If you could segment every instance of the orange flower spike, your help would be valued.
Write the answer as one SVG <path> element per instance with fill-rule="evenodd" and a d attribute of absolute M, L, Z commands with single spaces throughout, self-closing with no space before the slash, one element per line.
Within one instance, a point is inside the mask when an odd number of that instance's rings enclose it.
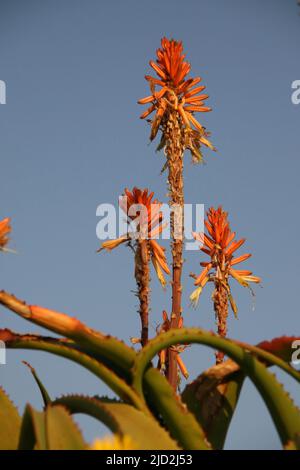
<path fill-rule="evenodd" d="M 228 219 L 228 214 L 220 206 L 218 209 L 210 208 L 207 214 L 207 220 L 205 220 L 205 226 L 208 231 L 210 236 L 200 233 L 201 234 L 192 233 L 195 239 L 203 243 L 203 245 L 200 249 L 211 257 L 211 263 L 202 262 L 201 265 L 205 267 L 205 268 L 196 280 L 195 284 L 199 285 L 204 278 L 208 267 L 221 271 L 224 275 L 224 281 L 227 283 L 226 279 L 231 275 L 236 278 L 242 277 L 247 282 L 259 282 L 260 278 L 252 275 L 251 271 L 242 271 L 234 270 L 230 267 L 245 261 L 251 257 L 251 254 L 245 254 L 235 258 L 233 256 L 234 252 L 244 244 L 245 238 L 234 242 L 235 233 L 230 230 Z"/>
<path fill-rule="evenodd" d="M 231 231 L 228 220 L 228 213 L 222 210 L 222 206 L 215 210 L 212 206 L 207 213 L 207 220 L 205 220 L 205 226 L 210 236 L 202 233 L 193 233 L 194 238 L 204 245 L 199 248 L 210 257 L 210 261 L 200 263 L 204 268 L 195 281 L 197 288 L 190 296 L 191 302 L 196 306 L 203 288 L 208 281 L 212 281 L 214 285 L 213 299 L 218 328 L 218 334 L 224 338 L 227 334 L 227 327 L 228 307 L 229 303 L 235 316 L 237 315 L 237 308 L 230 289 L 229 280 L 230 276 L 235 279 L 238 283 L 244 287 L 249 287 L 250 282 L 260 284 L 261 280 L 258 276 L 253 276 L 251 271 L 247 270 L 237 270 L 232 267 L 245 261 L 251 257 L 250 252 L 234 258 L 234 253 L 245 243 L 245 239 L 235 240 L 235 232 Z M 224 354 L 219 351 L 216 355 L 217 364 L 223 362 Z"/>
<path fill-rule="evenodd" d="M 201 154 L 199 151 L 200 146 L 204 145 L 215 151 L 213 146 L 205 137 L 206 133 L 203 127 L 193 115 L 197 112 L 206 112 L 211 111 L 211 108 L 205 105 L 205 101 L 209 96 L 206 94 L 200 94 L 205 88 L 205 86 L 195 86 L 201 81 L 201 77 L 191 78 L 187 78 L 191 68 L 190 62 L 186 61 L 182 43 L 174 40 L 169 40 L 164 37 L 161 41 L 161 46 L 156 52 L 156 63 L 153 59 L 149 63 L 152 68 L 157 74 L 159 78 L 155 78 L 149 75 L 144 76 L 150 85 L 151 95 L 137 101 L 141 104 L 153 103 L 140 117 L 144 119 L 156 111 L 156 115 L 151 122 L 151 132 L 150 139 L 154 140 L 160 127 L 164 135 L 167 124 L 172 113 L 174 118 L 174 110 L 180 123 L 181 129 L 186 132 L 186 139 L 185 148 L 190 150 L 195 161 L 201 161 Z M 195 136 L 189 135 L 192 131 L 197 134 L 197 148 L 195 148 Z M 160 91 L 155 90 L 156 85 L 161 87 Z"/>
<path fill-rule="evenodd" d="M 131 220 L 135 220 L 139 217 L 138 224 L 136 228 L 141 238 L 135 241 L 138 243 L 145 239 L 151 259 L 159 280 L 164 287 L 166 282 L 161 271 L 161 268 L 166 274 L 170 275 L 170 270 L 168 266 L 164 248 L 152 237 L 161 233 L 167 224 L 163 222 L 162 214 L 160 211 L 161 203 L 155 199 L 153 201 L 154 192 L 149 193 L 147 188 L 142 190 L 134 186 L 131 192 L 127 187 L 124 191 L 124 195 L 119 199 L 119 205 Z M 110 251 L 123 243 L 131 240 L 130 234 L 126 234 L 114 240 L 108 240 L 102 243 L 101 247 L 97 251 L 99 252 L 103 250 Z M 140 205 L 144 207 L 140 212 L 138 209 L 131 214 L 131 207 Z M 142 254 L 145 255 L 144 250 L 142 250 Z"/>
<path fill-rule="evenodd" d="M 142 189 L 135 187 L 130 191 L 127 187 L 124 191 L 123 196 L 119 198 L 119 205 L 128 217 L 128 222 L 133 221 L 135 226 L 134 230 L 135 234 L 127 233 L 115 240 L 108 240 L 103 243 L 99 251 L 105 249 L 109 251 L 116 247 L 124 242 L 128 241 L 134 252 L 135 258 L 134 270 L 137 287 L 137 293 L 140 303 L 139 313 L 141 320 L 141 338 L 137 340 L 133 339 L 135 343 L 140 342 L 143 348 L 147 344 L 149 332 L 149 310 L 150 288 L 150 261 L 151 261 L 161 284 L 165 288 L 166 282 L 162 270 L 169 274 L 170 272 L 166 259 L 165 250 L 159 245 L 157 241 L 151 238 L 153 232 L 160 234 L 165 227 L 162 215 L 160 211 L 161 203 L 152 197 L 155 195 L 146 188 Z"/>
<path fill-rule="evenodd" d="M 10 218 L 6 218 L 1 221 L 0 222 L 0 250 L 4 250 L 6 246 L 9 241 L 9 235 L 11 231 L 10 220 Z"/>
<path fill-rule="evenodd" d="M 228 214 L 220 206 L 218 209 L 210 208 L 207 214 L 207 220 L 205 220 L 205 226 L 210 236 L 203 233 L 193 233 L 194 238 L 204 245 L 200 247 L 201 251 L 207 254 L 210 258 L 210 262 L 201 262 L 200 265 L 204 268 L 193 284 L 199 287 L 190 295 L 191 302 L 196 305 L 203 288 L 209 280 L 214 282 L 215 289 L 213 295 L 214 307 L 216 315 L 218 327 L 218 332 L 220 336 L 226 336 L 227 328 L 228 302 L 230 304 L 235 315 L 237 314 L 237 308 L 234 300 L 232 297 L 229 282 L 230 276 L 245 287 L 249 287 L 249 283 L 260 283 L 261 279 L 257 276 L 253 276 L 251 271 L 247 270 L 237 270 L 232 267 L 245 261 L 252 256 L 248 253 L 234 258 L 234 253 L 244 244 L 245 239 L 235 241 L 235 232 L 231 231 L 228 220 Z M 222 362 L 224 354 L 219 352 L 216 356 L 217 358 L 217 363 Z"/>

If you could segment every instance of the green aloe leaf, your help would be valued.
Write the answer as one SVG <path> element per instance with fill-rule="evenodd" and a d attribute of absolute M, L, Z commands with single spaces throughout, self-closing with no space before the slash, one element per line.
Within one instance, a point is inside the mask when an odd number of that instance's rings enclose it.
<path fill-rule="evenodd" d="M 240 394 L 245 378 L 245 374 L 241 371 L 236 369 L 236 364 L 232 361 L 226 361 L 225 363 L 211 368 L 204 372 L 195 380 L 186 386 L 181 396 L 183 401 L 198 420 L 205 432 L 214 449 L 222 449 L 224 445 L 225 440 L 230 423 L 237 405 Z M 231 363 L 233 366 L 233 373 L 230 367 Z"/>
<path fill-rule="evenodd" d="M 81 433 L 66 410 L 61 406 L 48 406 L 45 411 L 41 412 L 37 411 L 29 405 L 27 405 L 24 413 L 20 435 L 19 450 L 81 450 L 86 448 L 86 444 L 83 439 Z"/>
<path fill-rule="evenodd" d="M 0 450 L 16 450 L 18 446 L 19 435 L 21 426 L 21 419 L 15 406 L 0 386 Z"/>
<path fill-rule="evenodd" d="M 71 318 L 66 315 L 44 309 L 34 310 L 29 306 L 15 297 L 2 291 L 0 294 L 0 302 L 11 310 L 27 320 L 39 325 L 47 328 L 59 334 L 64 334 L 75 343 L 74 349 L 80 350 L 88 355 L 88 356 L 101 361 L 105 365 L 111 367 L 113 371 L 122 377 L 130 384 L 133 377 L 136 390 L 143 401 L 142 381 L 144 376 L 145 394 L 146 400 L 151 401 L 156 405 L 156 409 L 159 409 L 159 398 L 160 391 L 156 384 L 153 386 L 152 376 L 155 377 L 153 369 L 148 369 L 144 375 L 146 366 L 141 369 L 141 376 L 132 377 L 132 367 L 136 360 L 136 353 L 130 348 L 115 338 L 108 337 L 99 332 L 95 332 L 77 320 Z M 170 407 L 166 409 L 164 420 L 168 425 L 173 422 L 171 429 L 172 435 L 180 435 L 180 424 L 184 415 L 182 412 L 181 403 L 176 409 L 175 416 L 173 420 L 169 411 Z M 295 377 L 297 378 L 295 371 L 287 367 L 287 364 L 278 359 L 278 366 Z M 191 443 L 184 448 L 197 448 L 190 442 L 194 440 L 191 435 L 185 439 Z M 261 352 L 257 355 L 266 362 L 273 357 L 271 353 L 267 359 L 267 352 L 264 352 L 265 357 L 261 357 Z M 277 416 L 280 424 L 283 425 L 278 408 L 276 416 Z M 230 356 L 229 348 L 225 344 L 225 352 Z M 218 346 L 213 346 L 211 339 L 207 344 L 211 347 L 218 348 Z M 187 417 L 192 421 L 192 415 L 186 411 Z M 245 347 L 241 347 L 242 353 L 246 353 Z M 199 434 L 203 433 L 200 426 L 198 426 Z M 203 344 L 206 344 L 207 337 L 203 340 Z M 151 393 L 156 397 L 153 401 Z M 214 340 L 214 345 L 218 342 Z"/>
<path fill-rule="evenodd" d="M 72 343 L 54 338 L 48 338 L 37 335 L 28 335 L 30 334 L 20 335 L 8 330 L 0 330 L 0 337 L 5 343 L 7 348 L 39 350 L 51 353 L 68 359 L 81 365 L 86 368 L 102 380 L 121 398 L 125 401 L 132 404 L 140 409 L 147 410 L 146 404 L 140 398 L 122 378 L 118 377 L 115 373 L 102 363 L 82 351 L 77 350 Z M 45 390 L 40 382 L 38 387 L 42 387 L 44 394 Z M 35 380 L 37 378 L 35 373 Z"/>
<path fill-rule="evenodd" d="M 45 407 L 51 403 L 51 399 L 49 394 L 47 390 L 39 378 L 37 374 L 35 369 L 27 362 L 26 361 L 22 361 L 24 365 L 26 365 L 29 369 L 41 393 L 44 404 Z"/>
<path fill-rule="evenodd" d="M 211 333 L 199 329 L 193 328 L 189 329 L 185 328 L 179 330 L 172 330 L 166 333 L 161 334 L 157 337 L 149 342 L 145 348 L 140 352 L 135 365 L 134 371 L 135 375 L 134 386 L 138 393 L 143 394 L 143 379 L 146 368 L 155 355 L 161 350 L 177 344 L 203 344 L 215 349 L 221 350 L 237 363 L 243 371 L 254 383 L 265 402 L 272 417 L 284 447 L 290 442 L 296 442 L 300 433 L 300 411 L 294 404 L 281 385 L 271 373 L 269 373 L 265 366 L 259 361 L 248 351 L 248 347 L 243 347 L 227 339 L 221 338 Z M 285 368 L 280 359 L 265 351 L 257 349 L 254 353 L 265 359 L 272 360 L 274 364 Z"/>
<path fill-rule="evenodd" d="M 65 408 L 61 406 L 48 406 L 45 412 L 45 422 L 47 441 L 47 450 L 84 450 L 87 446 L 83 439 L 82 435 L 80 431 Z"/>
<path fill-rule="evenodd" d="M 76 395 L 71 395 L 55 400 L 54 404 L 60 404 L 67 408 L 70 413 L 83 413 L 93 417 L 99 420 L 108 426 L 111 431 L 122 436 L 126 435 L 131 437 L 134 442 L 140 449 L 147 450 L 178 450 L 179 448 L 175 441 L 169 435 L 165 429 L 161 427 L 155 419 L 127 404 L 103 401 L 93 398 Z"/>
<path fill-rule="evenodd" d="M 114 371 L 128 379 L 130 376 L 130 369 L 133 363 L 136 354 L 134 350 L 118 339 L 111 336 L 107 336 L 100 332 L 93 330 L 78 320 L 62 313 L 29 305 L 15 296 L 4 291 L 0 291 L 0 303 L 11 311 L 26 320 L 61 335 L 65 336 L 74 342 L 92 357 L 99 358 L 100 356 L 102 362 L 110 367 L 112 364 Z"/>
<path fill-rule="evenodd" d="M 211 445 L 202 427 L 195 417 L 182 402 L 180 398 L 176 394 L 166 379 L 158 370 L 151 367 L 145 372 L 144 379 L 145 396 L 150 406 L 162 419 L 173 438 L 176 439 L 182 448 L 188 450 L 211 450 Z"/>
<path fill-rule="evenodd" d="M 182 394 L 182 399 L 187 405 L 190 411 L 195 415 L 207 434 L 209 440 L 212 444 L 214 448 L 221 449 L 223 448 L 229 426 L 236 408 L 245 377 L 245 374 L 240 369 L 238 365 L 230 359 L 222 364 L 212 367 L 203 373 L 195 380 L 190 384 L 188 384 Z M 254 352 L 259 348 L 272 354 L 290 363 L 293 350 L 292 346 L 293 342 L 300 338 L 284 336 L 270 341 L 263 341 L 251 350 Z M 270 361 L 267 365 L 271 365 Z"/>
<path fill-rule="evenodd" d="M 0 331 L 0 337 L 6 344 L 7 348 L 14 348 L 40 350 L 65 357 L 82 365 L 98 376 L 125 401 L 132 404 L 139 409 L 147 411 L 147 407 L 145 403 L 131 387 L 122 378 L 117 376 L 116 373 L 110 374 L 111 370 L 104 366 L 101 361 L 106 362 L 114 371 L 118 371 L 130 384 L 132 374 L 131 370 L 136 354 L 131 348 L 125 347 L 115 348 L 115 339 L 111 343 L 110 338 L 104 337 L 107 342 L 105 348 L 95 350 L 85 344 L 80 346 L 65 339 L 46 338 L 38 335 L 19 335 L 6 329 Z M 145 375 L 146 400 L 150 403 L 156 414 L 160 415 L 174 438 L 186 449 L 210 449 L 210 445 L 206 441 L 204 433 L 196 419 L 180 401 L 165 378 L 155 369 L 150 368 Z M 108 354 L 110 348 L 118 358 L 117 363 L 114 357 Z M 14 309 L 22 309 L 18 302 Z"/>
<path fill-rule="evenodd" d="M 19 450 L 47 450 L 46 434 L 45 421 L 45 417 L 44 412 L 36 411 L 31 405 L 27 405 L 25 409 L 22 421 L 19 444 Z"/>

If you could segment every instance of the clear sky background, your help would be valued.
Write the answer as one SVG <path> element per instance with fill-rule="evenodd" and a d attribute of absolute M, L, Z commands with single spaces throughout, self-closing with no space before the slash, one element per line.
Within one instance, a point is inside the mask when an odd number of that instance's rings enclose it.
<path fill-rule="evenodd" d="M 193 166 L 187 154 L 185 161 L 185 186 L 187 203 L 204 203 L 206 208 L 221 204 L 229 211 L 232 228 L 247 239 L 246 249 L 254 254 L 247 265 L 263 278 L 263 288 L 256 288 L 255 307 L 248 289 L 234 288 L 239 308 L 239 320 L 229 319 L 229 336 L 254 343 L 284 334 L 299 335 L 299 172 L 299 137 L 300 107 L 291 103 L 291 82 L 300 78 L 299 58 L 300 18 L 296 0 L 251 0 L 152 1 L 0 0 L 0 78 L 7 84 L 7 105 L 0 105 L 0 217 L 12 216 L 13 232 L 11 245 L 19 254 L 1 256 L 0 286 L 29 302 L 73 314 L 91 326 L 129 341 L 129 337 L 139 335 L 139 319 L 134 295 L 133 260 L 131 250 L 122 247 L 110 254 L 95 255 L 99 243 L 96 237 L 96 207 L 103 202 L 115 203 L 126 186 L 150 187 L 159 199 L 166 200 L 166 175 L 159 176 L 165 157 L 155 154 L 155 144 L 149 145 L 149 126 L 138 118 L 142 110 L 136 101 L 148 93 L 145 74 L 163 35 L 183 40 L 194 75 L 202 75 L 214 111 L 201 118 L 211 133 L 219 153 L 205 152 L 206 165 Z M 22 411 L 26 401 L 41 408 L 39 393 L 21 359 L 27 360 L 35 367 L 53 398 L 63 393 L 108 394 L 108 389 L 90 374 L 74 364 L 43 353 L 9 350 L 7 366 L 0 366 L 0 381 Z M 265 405 L 252 384 L 247 380 L 229 432 L 226 449 L 278 449 L 280 443 Z M 197 311 L 189 307 L 188 297 L 194 286 L 187 273 L 199 271 L 200 253 L 187 252 L 184 281 L 184 316 L 186 325 L 214 329 L 210 287 L 204 293 Z M 192 378 L 211 365 L 214 359 L 212 350 L 196 346 L 184 354 Z M 164 308 L 169 309 L 170 287 L 164 294 L 153 275 L 151 324 L 153 335 Z M 43 331 L 0 308 L 0 325 L 21 332 Z M 105 428 L 90 418 L 79 418 L 88 440 L 106 433 Z M 298 387 L 285 377 L 284 383 L 300 405 Z"/>

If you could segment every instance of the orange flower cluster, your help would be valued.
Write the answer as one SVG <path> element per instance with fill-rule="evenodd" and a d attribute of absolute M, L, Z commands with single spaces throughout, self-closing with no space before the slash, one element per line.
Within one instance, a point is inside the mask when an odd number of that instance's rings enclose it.
<path fill-rule="evenodd" d="M 186 146 L 200 160 L 199 150 L 201 143 L 214 150 L 214 148 L 207 138 L 208 134 L 203 126 L 198 122 L 194 116 L 194 112 L 206 112 L 211 111 L 211 107 L 205 106 L 205 101 L 209 96 L 202 93 L 206 86 L 201 86 L 193 87 L 201 81 L 200 77 L 185 79 L 192 67 L 184 59 L 182 42 L 178 42 L 172 39 L 163 38 L 161 41 L 161 48 L 157 50 L 157 58 L 156 62 L 150 60 L 150 65 L 157 74 L 159 78 L 155 78 L 147 75 L 145 77 L 150 84 L 151 95 L 139 100 L 138 104 L 147 104 L 151 103 L 150 107 L 141 115 L 142 120 L 147 117 L 155 111 L 156 111 L 155 117 L 152 122 L 151 140 L 154 139 L 161 123 L 163 123 L 164 118 L 168 119 L 168 112 L 171 110 L 176 110 L 188 135 Z M 156 91 L 156 86 L 162 87 L 159 91 Z"/>
<path fill-rule="evenodd" d="M 0 221 L 0 250 L 4 250 L 4 249 L 7 244 L 9 240 L 9 236 L 8 236 L 11 231 L 10 220 L 10 218 L 6 218 Z"/>
<path fill-rule="evenodd" d="M 104 249 L 110 251 L 121 244 L 135 239 L 139 242 L 146 240 L 148 249 L 151 259 L 159 280 L 164 287 L 166 283 L 162 270 L 167 274 L 171 274 L 166 260 L 165 249 L 159 244 L 155 238 L 161 234 L 166 225 L 162 223 L 162 216 L 160 209 L 162 204 L 157 200 L 153 200 L 154 193 L 149 193 L 147 189 L 142 190 L 138 188 L 134 187 L 132 191 L 125 189 L 123 197 L 120 198 L 119 205 L 129 218 L 137 223 L 136 227 L 138 236 L 134 233 L 127 233 L 116 239 L 103 242 L 98 252 Z"/>
<path fill-rule="evenodd" d="M 239 270 L 232 267 L 250 258 L 252 254 L 245 254 L 235 258 L 234 254 L 244 243 L 246 239 L 234 240 L 236 233 L 231 231 L 228 220 L 228 213 L 224 211 L 221 206 L 218 209 L 210 208 L 207 214 L 207 220 L 205 220 L 205 224 L 208 234 L 200 233 L 193 233 L 193 237 L 201 243 L 201 250 L 210 257 L 210 261 L 206 262 L 201 262 L 200 265 L 204 268 L 200 274 L 195 280 L 195 284 L 197 288 L 192 294 L 190 299 L 196 305 L 203 288 L 209 280 L 222 283 L 226 288 L 228 292 L 228 296 L 234 313 L 238 312 L 235 303 L 231 295 L 228 280 L 230 275 L 244 287 L 249 287 L 249 282 L 260 283 L 261 279 L 257 276 L 253 276 L 251 271 L 247 270 Z"/>

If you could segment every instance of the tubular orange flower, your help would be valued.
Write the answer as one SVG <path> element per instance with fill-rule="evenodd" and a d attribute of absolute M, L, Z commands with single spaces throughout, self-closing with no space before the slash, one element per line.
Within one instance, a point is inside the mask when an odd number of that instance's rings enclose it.
<path fill-rule="evenodd" d="M 0 221 L 0 251 L 4 251 L 6 246 L 9 241 L 9 235 L 11 231 L 10 220 L 10 218 L 6 218 Z"/>
<path fill-rule="evenodd" d="M 156 78 L 148 75 L 144 76 L 150 85 L 151 95 L 139 100 L 138 104 L 150 104 L 150 106 L 141 116 L 142 120 L 156 111 L 152 124 L 150 139 L 154 139 L 160 126 L 163 128 L 167 123 L 170 111 L 176 111 L 182 123 L 185 133 L 185 147 L 191 151 L 194 161 L 202 161 L 202 156 L 200 150 L 202 144 L 214 150 L 214 148 L 207 138 L 209 134 L 202 125 L 198 122 L 194 116 L 194 112 L 206 112 L 211 111 L 210 107 L 203 105 L 208 96 L 202 93 L 206 86 L 200 86 L 194 87 L 201 81 L 200 77 L 186 79 L 191 68 L 190 64 L 186 61 L 182 43 L 171 39 L 163 38 L 161 41 L 161 47 L 156 51 L 157 57 L 156 62 L 150 60 L 150 65 L 160 78 Z M 156 86 L 162 87 L 159 91 L 156 91 Z"/>
<path fill-rule="evenodd" d="M 236 304 L 232 296 L 229 281 L 230 276 L 236 280 L 244 287 L 250 287 L 248 283 L 260 283 L 261 279 L 257 276 L 253 276 L 251 271 L 247 270 L 239 270 L 232 267 L 245 261 L 252 256 L 248 253 L 234 258 L 235 253 L 244 243 L 246 239 L 234 240 L 236 233 L 231 231 L 228 220 L 228 214 L 220 206 L 218 209 L 210 208 L 207 214 L 207 220 L 205 220 L 205 226 L 209 235 L 202 233 L 193 233 L 194 238 L 202 244 L 200 250 L 210 256 L 210 261 L 200 263 L 204 268 L 198 277 L 194 275 L 197 288 L 190 297 L 191 302 L 196 306 L 203 288 L 209 281 L 213 281 L 215 288 L 213 296 L 215 310 L 218 326 L 218 333 L 222 336 L 226 336 L 227 329 L 228 301 L 235 315 L 237 315 L 237 309 Z M 217 353 L 217 362 L 223 361 L 223 353 Z"/>

